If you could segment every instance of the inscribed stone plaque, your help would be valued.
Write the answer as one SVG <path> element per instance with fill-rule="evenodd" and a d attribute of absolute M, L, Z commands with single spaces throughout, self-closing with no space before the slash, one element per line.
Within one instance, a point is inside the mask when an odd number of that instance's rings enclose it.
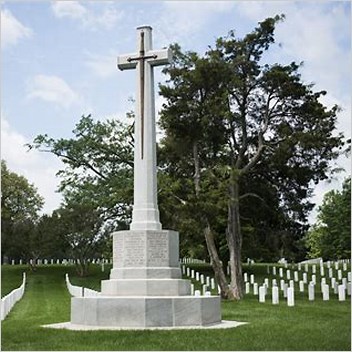
<path fill-rule="evenodd" d="M 147 240 L 147 262 L 148 266 L 161 267 L 165 266 L 169 266 L 169 243 L 168 238 L 165 234 L 157 233 L 148 233 Z"/>
<path fill-rule="evenodd" d="M 141 267 L 145 266 L 146 262 L 145 234 L 140 233 L 131 233 L 124 236 L 123 262 L 123 267 Z"/>

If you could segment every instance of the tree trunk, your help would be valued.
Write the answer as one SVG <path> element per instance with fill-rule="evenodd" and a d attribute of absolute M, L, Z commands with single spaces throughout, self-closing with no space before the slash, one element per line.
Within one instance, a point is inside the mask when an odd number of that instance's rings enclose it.
<path fill-rule="evenodd" d="M 232 298 L 231 290 L 230 292 L 228 284 L 223 268 L 223 264 L 219 258 L 213 235 L 210 224 L 206 217 L 204 217 L 204 221 L 205 225 L 204 232 L 205 237 L 208 251 L 211 263 L 214 273 L 216 282 L 220 287 L 221 293 L 221 297 L 226 299 L 228 298 Z M 197 143 L 193 143 L 193 156 L 195 172 L 194 173 L 194 179 L 195 193 L 197 197 L 199 197 L 200 189 L 200 162 L 198 152 L 198 147 Z"/>
<path fill-rule="evenodd" d="M 231 278 L 230 285 L 230 289 L 234 299 L 241 299 L 243 296 L 243 286 L 242 269 L 241 256 L 242 238 L 240 221 L 239 198 L 239 190 L 238 177 L 234 177 L 229 187 L 230 197 L 228 207 L 228 220 L 227 239 L 230 257 L 230 272 Z"/>
<path fill-rule="evenodd" d="M 225 298 L 230 298 L 231 292 L 229 291 L 229 287 L 223 268 L 223 264 L 219 258 L 212 231 L 210 226 L 207 222 L 207 225 L 204 231 L 207 247 L 210 258 L 211 264 L 213 268 L 215 276 L 215 280 L 220 287 L 221 293 L 221 297 L 227 299 Z"/>

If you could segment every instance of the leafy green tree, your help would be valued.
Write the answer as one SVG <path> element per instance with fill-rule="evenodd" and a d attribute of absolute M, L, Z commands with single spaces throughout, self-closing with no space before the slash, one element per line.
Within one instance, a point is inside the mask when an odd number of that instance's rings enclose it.
<path fill-rule="evenodd" d="M 69 247 L 68 252 L 69 256 L 75 259 L 77 272 L 79 276 L 86 276 L 88 273 L 90 259 L 101 253 L 100 249 L 102 247 L 107 235 L 103 230 L 103 220 L 100 213 L 88 203 L 81 204 L 79 203 L 70 203 L 58 210 L 58 214 L 60 221 L 60 229 Z"/>
<path fill-rule="evenodd" d="M 46 135 L 38 135 L 28 148 L 35 148 L 41 151 L 52 153 L 61 159 L 65 165 L 64 169 L 60 170 L 58 174 L 62 179 L 59 190 L 63 193 L 66 202 L 71 203 L 89 204 L 92 208 L 98 209 L 106 221 L 114 221 L 118 229 L 125 229 L 130 221 L 133 193 L 133 145 L 132 126 L 120 122 L 116 120 L 96 121 L 89 115 L 81 118 L 73 132 L 74 136 L 68 139 L 54 139 Z"/>
<path fill-rule="evenodd" d="M 319 208 L 317 218 L 318 220 L 316 224 L 312 226 L 307 235 L 306 242 L 309 252 L 309 257 L 322 257 L 325 259 L 335 259 L 349 258 L 351 255 L 351 178 L 349 178 L 344 181 L 342 191 L 332 190 L 325 194 L 322 205 Z"/>
<path fill-rule="evenodd" d="M 320 103 L 319 99 L 325 92 L 313 92 L 313 85 L 302 82 L 297 64 L 281 65 L 276 63 L 271 65 L 262 63 L 262 56 L 274 42 L 274 28 L 284 16 L 277 16 L 265 20 L 253 31 L 241 39 L 235 37 L 234 32 L 230 32 L 227 38 L 218 38 L 214 49 L 210 49 L 203 58 L 192 52 L 183 54 L 178 45 L 174 46 L 176 58 L 173 64 L 164 70 L 170 77 L 167 85 L 161 87 L 161 93 L 167 100 L 161 118 L 161 124 L 166 134 L 163 144 L 167 150 L 165 168 L 193 181 L 193 194 L 199 220 L 202 224 L 210 258 L 224 297 L 240 299 L 243 294 L 241 259 L 244 227 L 241 219 L 244 199 L 262 198 L 249 185 L 253 179 L 262 180 L 274 190 L 275 206 L 283 216 L 275 221 L 289 230 L 306 221 L 307 213 L 312 207 L 308 200 L 311 190 L 311 183 L 327 178 L 328 161 L 338 156 L 338 148 L 342 146 L 342 136 L 331 136 L 336 124 L 337 105 L 329 110 Z M 218 224 L 214 215 L 226 211 L 227 215 L 225 232 L 231 270 L 231 283 L 227 285 L 214 237 Z M 221 204 L 221 199 L 226 200 L 226 209 L 214 207 L 213 195 L 221 198 L 214 204 Z"/>
<path fill-rule="evenodd" d="M 2 193 L 1 202 L 1 226 L 2 230 L 1 243 L 1 247 L 2 261 L 5 256 L 15 258 L 27 258 L 30 254 L 31 249 L 28 243 L 27 239 L 32 237 L 35 229 L 35 225 L 39 217 L 38 213 L 44 203 L 42 198 L 33 184 L 30 184 L 26 178 L 13 172 L 8 169 L 5 161 L 1 159 L 1 189 Z"/>

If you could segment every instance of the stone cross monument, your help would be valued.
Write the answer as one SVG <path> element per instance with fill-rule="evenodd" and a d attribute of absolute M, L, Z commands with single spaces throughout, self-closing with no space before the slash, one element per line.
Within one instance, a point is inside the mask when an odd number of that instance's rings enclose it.
<path fill-rule="evenodd" d="M 101 295 L 90 297 L 74 297 L 71 301 L 71 324 L 94 328 L 134 328 L 203 326 L 221 323 L 220 296 L 192 296 L 190 281 L 182 279 L 179 261 L 179 237 L 177 231 L 163 230 L 160 223 L 157 201 L 155 113 L 154 96 L 153 67 L 170 63 L 172 54 L 169 49 L 152 51 L 152 28 L 148 26 L 137 27 L 137 40 L 138 46 L 136 54 L 123 55 L 118 58 L 118 66 L 120 70 L 137 69 L 137 86 L 134 163 L 134 208 L 130 230 L 113 232 L 113 267 L 110 274 L 110 280 L 101 281 Z"/>
<path fill-rule="evenodd" d="M 118 57 L 118 67 L 120 70 L 133 69 L 137 69 L 137 88 L 136 107 L 134 163 L 134 204 L 132 220 L 130 230 L 161 230 L 161 225 L 159 221 L 159 214 L 157 202 L 156 156 L 155 108 L 153 67 L 170 63 L 172 55 L 170 49 L 158 50 L 152 50 L 152 28 L 148 26 L 137 27 L 137 40 L 138 46 L 136 54 L 123 55 Z"/>

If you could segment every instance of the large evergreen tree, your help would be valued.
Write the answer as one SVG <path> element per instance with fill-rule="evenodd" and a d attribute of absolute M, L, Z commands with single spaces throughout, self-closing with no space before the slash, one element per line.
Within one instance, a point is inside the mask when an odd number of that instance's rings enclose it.
<path fill-rule="evenodd" d="M 338 156 L 337 148 L 342 145 L 342 136 L 331 136 L 336 123 L 337 106 L 327 110 L 318 99 L 326 93 L 313 91 L 313 85 L 304 83 L 299 75 L 299 66 L 294 62 L 288 65 L 261 63 L 262 56 L 274 42 L 274 28 L 284 16 L 278 16 L 262 21 L 256 29 L 243 38 L 237 38 L 232 31 L 228 36 L 217 40 L 215 46 L 202 57 L 192 52 L 184 53 L 175 45 L 176 59 L 172 65 L 163 71 L 169 75 L 168 84 L 161 87 L 161 93 L 167 100 L 162 115 L 161 124 L 166 134 L 163 144 L 167 150 L 165 168 L 193 181 L 193 191 L 198 217 L 201 222 L 211 260 L 224 297 L 240 299 L 243 294 L 241 259 L 243 238 L 243 202 L 245 198 L 255 198 L 282 214 L 281 219 L 275 220 L 284 233 L 291 230 L 295 231 L 306 221 L 307 213 L 313 207 L 308 201 L 312 183 L 327 178 L 328 161 Z M 216 219 L 212 215 L 225 210 L 217 208 L 212 201 L 208 203 L 216 190 L 226 202 L 227 220 L 225 231 L 231 270 L 231 283 L 227 285 L 214 237 Z M 258 185 L 261 181 L 272 193 L 272 200 L 264 199 L 251 187 L 252 182 Z M 252 206 L 251 218 L 257 218 Z"/>

